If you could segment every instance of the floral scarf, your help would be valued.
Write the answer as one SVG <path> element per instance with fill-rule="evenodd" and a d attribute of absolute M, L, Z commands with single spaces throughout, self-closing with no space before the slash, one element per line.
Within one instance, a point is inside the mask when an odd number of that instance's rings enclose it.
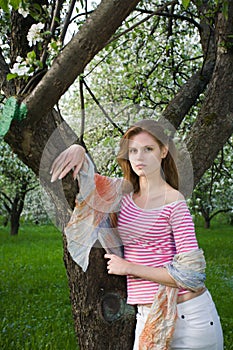
<path fill-rule="evenodd" d="M 79 191 L 76 197 L 75 207 L 69 222 L 65 229 L 65 233 L 67 240 L 67 248 L 73 259 L 85 272 L 88 268 L 90 251 L 93 246 L 103 247 L 107 253 L 111 253 L 123 257 L 123 251 L 122 242 L 117 231 L 117 228 L 111 227 L 109 213 L 115 213 L 119 212 L 121 200 L 124 193 L 132 191 L 132 188 L 127 181 L 120 179 L 114 179 L 94 173 L 94 167 L 88 156 L 86 155 L 84 163 L 78 175 Z"/>
<path fill-rule="evenodd" d="M 177 318 L 177 298 L 179 289 L 162 285 L 160 285 L 159 289 L 154 298 L 154 301 L 152 305 L 144 328 L 140 337 L 139 346 L 139 350 L 168 350 L 171 342 L 174 331 L 176 318 Z M 177 283 L 179 287 L 195 292 L 204 288 L 205 274 L 205 267 L 206 267 L 204 255 L 202 249 L 196 249 L 186 253 L 177 254 L 174 256 L 173 261 L 165 266 L 169 274 Z"/>

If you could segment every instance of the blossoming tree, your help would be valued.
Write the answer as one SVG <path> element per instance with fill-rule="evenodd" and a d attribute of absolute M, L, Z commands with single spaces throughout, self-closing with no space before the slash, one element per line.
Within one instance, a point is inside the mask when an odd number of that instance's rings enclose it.
<path fill-rule="evenodd" d="M 177 128 L 198 100 L 200 105 L 196 118 L 190 127 L 186 142 L 193 162 L 194 182 L 196 184 L 231 134 L 233 129 L 232 123 L 233 115 L 233 77 L 232 73 L 233 53 L 233 1 L 218 1 L 218 5 L 204 1 L 183 1 L 183 6 L 177 1 L 167 2 L 160 8 L 157 1 L 144 1 L 132 0 L 102 0 L 95 10 L 88 8 L 88 1 L 52 1 L 40 0 L 35 3 L 17 0 L 9 1 L 0 2 L 2 7 L 1 16 L 0 79 L 3 106 L 1 116 L 0 133 L 24 162 L 41 178 L 42 183 L 50 194 L 55 206 L 58 224 L 63 228 L 67 222 L 77 189 L 76 185 L 68 175 L 63 184 L 50 183 L 49 171 L 52 161 L 59 152 L 73 142 L 82 142 L 64 121 L 55 105 L 96 54 L 106 46 L 113 43 L 112 49 L 116 48 L 117 39 L 130 31 L 136 31 L 138 26 L 152 18 L 166 18 L 167 35 L 170 39 L 179 20 L 187 34 L 193 26 L 197 29 L 202 53 L 201 66 L 183 75 L 181 68 L 179 82 L 175 85 L 172 97 L 163 112 L 164 116 Z M 66 249 L 66 240 L 64 236 L 64 259 L 68 276 L 76 331 L 81 349 L 87 350 L 118 349 L 131 349 L 133 341 L 134 310 L 126 305 L 125 279 L 117 276 L 108 276 L 102 250 L 98 248 L 92 249 L 89 268 L 86 274 L 73 262 Z M 68 43 L 64 41 L 69 24 L 73 23 L 75 17 L 78 23 L 77 31 Z M 177 48 L 165 44 L 163 52 L 167 55 Z M 155 34 L 158 25 L 156 21 L 146 29 Z M 73 15 L 76 2 L 84 9 Z M 182 65 L 172 66 L 173 73 Z M 155 44 L 156 52 L 156 35 L 151 38 Z"/>

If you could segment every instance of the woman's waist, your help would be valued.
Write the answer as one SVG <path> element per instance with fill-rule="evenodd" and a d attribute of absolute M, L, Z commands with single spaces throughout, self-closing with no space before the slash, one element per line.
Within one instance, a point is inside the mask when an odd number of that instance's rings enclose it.
<path fill-rule="evenodd" d="M 177 298 L 177 304 L 181 304 L 181 303 L 185 302 L 202 295 L 206 290 L 206 288 L 204 288 L 197 292 L 193 292 L 189 291 L 182 294 L 179 294 Z M 152 305 L 152 303 L 146 303 L 144 304 L 138 304 L 138 306 L 146 307 L 150 308 Z"/>
<path fill-rule="evenodd" d="M 205 286 L 204 288 L 203 288 L 199 291 L 195 292 L 189 291 L 183 294 L 178 295 L 177 302 L 177 304 L 179 304 L 187 301 L 197 297 L 203 294 L 206 290 Z"/>

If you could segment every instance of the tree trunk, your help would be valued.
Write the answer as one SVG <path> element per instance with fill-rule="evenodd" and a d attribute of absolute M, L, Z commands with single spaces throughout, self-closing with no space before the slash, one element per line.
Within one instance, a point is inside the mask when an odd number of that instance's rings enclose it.
<path fill-rule="evenodd" d="M 233 76 L 232 72 L 233 54 L 233 1 L 228 1 L 228 14 L 227 19 L 222 13 L 218 14 L 218 18 L 216 26 L 217 39 L 217 55 L 215 68 L 206 95 L 205 100 L 202 105 L 202 109 L 195 122 L 190 133 L 187 138 L 187 146 L 191 155 L 194 174 L 194 185 L 196 185 L 203 174 L 203 170 L 205 171 L 211 166 L 219 151 L 224 145 L 232 134 L 233 130 Z"/>
<path fill-rule="evenodd" d="M 23 210 L 25 197 L 26 195 L 28 183 L 27 181 L 26 181 L 21 184 L 21 187 L 16 194 L 14 199 L 13 202 L 10 215 L 10 234 L 13 235 L 17 235 L 20 225 L 20 217 Z"/>
<path fill-rule="evenodd" d="M 66 250 L 64 258 L 69 278 L 69 284 L 71 292 L 71 297 L 75 326 L 80 349 L 84 350 L 132 350 L 133 346 L 135 322 L 135 312 L 134 308 L 126 304 L 126 282 L 125 277 L 115 276 L 110 276 L 107 274 L 106 263 L 103 258 L 104 250 L 99 248 L 93 248 L 90 257 L 90 263 L 87 272 L 83 273 L 81 269 L 75 264 Z"/>
<path fill-rule="evenodd" d="M 85 350 L 101 350 L 106 349 L 123 350 L 131 350 L 133 345 L 135 321 L 135 312 L 134 308 L 126 305 L 126 281 L 125 277 L 115 276 L 108 276 L 106 268 L 106 262 L 103 257 L 104 251 L 100 248 L 92 248 L 89 267 L 86 274 L 74 263 L 69 254 L 66 247 L 66 239 L 63 233 L 64 251 L 64 260 L 68 276 L 75 328 L 80 345 L 80 349 Z M 43 186 L 49 194 L 56 206 L 55 211 L 57 216 L 53 218 L 58 226 L 63 230 L 69 218 L 74 205 L 74 201 L 77 190 L 77 183 L 73 181 L 70 174 L 62 181 L 50 182 L 51 178 L 49 172 L 52 162 L 59 153 L 70 145 L 78 141 L 76 136 L 55 110 L 37 124 L 30 127 L 23 122 L 14 122 L 6 137 L 6 140 L 26 164 L 32 168 L 36 174 L 40 175 L 40 179 Z M 48 213 L 49 214 L 54 210 L 51 208 Z"/>
<path fill-rule="evenodd" d="M 10 218 L 10 235 L 14 236 L 17 235 L 18 235 L 19 228 L 20 224 L 20 214 L 19 216 L 17 212 L 12 212 Z"/>
<path fill-rule="evenodd" d="M 206 218 L 205 216 L 205 219 L 204 228 L 209 229 L 210 229 L 210 218 Z"/>

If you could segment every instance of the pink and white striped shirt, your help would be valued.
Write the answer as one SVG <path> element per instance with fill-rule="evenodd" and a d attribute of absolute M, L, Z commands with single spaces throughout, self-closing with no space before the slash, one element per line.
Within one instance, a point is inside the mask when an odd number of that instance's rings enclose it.
<path fill-rule="evenodd" d="M 191 251 L 198 248 L 192 217 L 185 201 L 183 200 L 174 202 L 155 209 L 142 209 L 135 204 L 132 198 L 132 194 L 127 194 L 122 199 L 121 209 L 118 219 L 118 228 L 124 247 L 124 256 L 126 260 L 144 265 L 156 267 L 162 267 L 167 263 L 171 262 L 175 254 Z M 127 303 L 132 305 L 139 304 L 148 304 L 153 302 L 155 293 L 158 291 L 159 284 L 151 281 L 147 281 L 133 276 L 127 276 L 127 284 L 128 298 Z M 179 294 L 188 292 L 180 289 Z"/>

